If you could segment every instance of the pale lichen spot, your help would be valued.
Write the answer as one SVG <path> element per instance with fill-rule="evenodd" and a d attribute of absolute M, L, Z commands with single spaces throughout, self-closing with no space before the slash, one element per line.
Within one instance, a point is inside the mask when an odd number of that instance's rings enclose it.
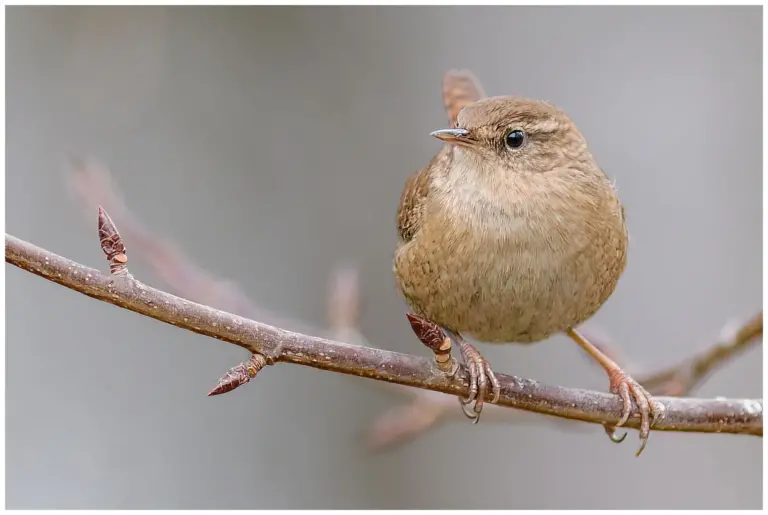
<path fill-rule="evenodd" d="M 745 400 L 743 404 L 744 404 L 744 408 L 747 413 L 751 415 L 756 415 L 762 412 L 763 409 L 762 402 L 757 400 Z"/>

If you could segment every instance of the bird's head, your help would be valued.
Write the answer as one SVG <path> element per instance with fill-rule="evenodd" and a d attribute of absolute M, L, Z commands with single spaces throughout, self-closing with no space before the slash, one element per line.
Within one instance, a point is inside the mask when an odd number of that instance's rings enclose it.
<path fill-rule="evenodd" d="M 434 131 L 432 135 L 454 146 L 454 157 L 467 165 L 477 167 L 493 174 L 537 174 L 565 168 L 579 167 L 580 163 L 589 166 L 593 163 L 585 139 L 568 116 L 562 110 L 545 102 L 518 97 L 505 96 L 484 99 L 468 105 L 459 112 L 456 125 L 451 128 Z"/>

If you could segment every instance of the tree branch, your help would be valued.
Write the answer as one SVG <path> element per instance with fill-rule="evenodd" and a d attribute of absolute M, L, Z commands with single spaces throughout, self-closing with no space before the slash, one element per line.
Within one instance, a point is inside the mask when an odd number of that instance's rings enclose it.
<path fill-rule="evenodd" d="M 468 389 L 468 374 L 464 366 L 451 378 L 439 372 L 431 360 L 375 348 L 352 345 L 287 331 L 189 301 L 150 287 L 129 276 L 109 276 L 6 234 L 6 262 L 86 295 L 188 330 L 240 346 L 252 353 L 263 355 L 269 364 L 280 362 L 297 364 L 465 397 Z M 499 404 L 528 411 L 565 418 L 603 424 L 615 424 L 621 415 L 621 403 L 617 396 L 605 393 L 545 385 L 532 380 L 498 374 L 502 392 Z M 762 436 L 762 400 L 736 399 L 706 399 L 657 397 L 665 408 L 665 415 L 652 429 L 664 431 L 713 432 Z M 626 427 L 639 428 L 639 418 L 632 416 Z"/>

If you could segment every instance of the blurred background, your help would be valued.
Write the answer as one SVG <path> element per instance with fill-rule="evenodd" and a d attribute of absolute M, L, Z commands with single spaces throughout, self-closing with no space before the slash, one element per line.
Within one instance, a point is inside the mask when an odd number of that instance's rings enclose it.
<path fill-rule="evenodd" d="M 329 276 L 343 262 L 358 266 L 361 308 L 358 328 L 374 346 L 428 356 L 409 328 L 392 273 L 396 210 L 404 181 L 441 148 L 429 132 L 447 124 L 441 101 L 441 77 L 449 67 L 472 68 L 490 95 L 516 94 L 548 100 L 565 109 L 584 132 L 600 164 L 617 182 L 632 236 L 628 267 L 614 295 L 588 325 L 607 333 L 636 366 L 651 370 L 670 365 L 713 343 L 727 320 L 749 317 L 761 309 L 762 217 L 762 21 L 761 7 L 418 7 L 9 7 L 6 11 L 6 217 L 8 233 L 85 264 L 107 271 L 96 237 L 96 209 L 71 193 L 64 164 L 69 154 L 91 156 L 107 166 L 130 212 L 205 270 L 238 286 L 263 310 L 263 321 L 299 330 L 326 330 Z M 653 433 L 643 456 L 636 460 L 637 432 L 619 446 L 610 443 L 599 426 L 562 425 L 537 416 L 534 423 L 470 423 L 456 416 L 407 441 L 372 452 L 365 436 L 379 416 L 409 399 L 377 382 L 290 365 L 268 367 L 251 383 L 225 396 L 205 397 L 225 370 L 248 357 L 242 350 L 88 298 L 7 265 L 6 507 L 10 508 L 761 508 L 762 439 L 745 436 Z M 563 336 L 532 346 L 479 347 L 497 371 L 567 386 L 607 390 L 608 380 Z M 763 351 L 757 345 L 711 378 L 696 396 L 761 397 Z M 166 287 L 150 263 L 132 260 L 132 273 L 151 285 Z M 138 246 L 128 238 L 128 256 Z"/>

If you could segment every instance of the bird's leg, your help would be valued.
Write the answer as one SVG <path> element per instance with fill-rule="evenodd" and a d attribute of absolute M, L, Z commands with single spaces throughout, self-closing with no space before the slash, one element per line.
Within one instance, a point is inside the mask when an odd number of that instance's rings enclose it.
<path fill-rule="evenodd" d="M 433 351 L 438 369 L 450 376 L 454 375 L 458 367 L 451 355 L 451 339 L 458 345 L 463 359 L 468 369 L 470 377 L 469 386 L 470 390 L 467 399 L 460 399 L 462 410 L 467 417 L 477 424 L 487 393 L 489 382 L 493 393 L 492 403 L 497 403 L 500 396 L 500 385 L 489 364 L 485 358 L 459 334 L 441 327 L 427 319 L 417 315 L 408 313 L 407 317 L 414 332 L 422 343 Z M 465 406 L 475 403 L 471 410 Z"/>
<path fill-rule="evenodd" d="M 422 343 L 433 351 L 436 364 L 439 370 L 449 376 L 453 376 L 458 369 L 457 364 L 451 355 L 451 339 L 447 336 L 442 328 L 427 319 L 414 314 L 408 313 L 407 316 L 412 329 Z"/>
<path fill-rule="evenodd" d="M 599 363 L 609 376 L 611 392 L 620 396 L 623 403 L 622 415 L 615 427 L 621 427 L 628 419 L 632 410 L 632 400 L 633 396 L 640 413 L 641 420 L 640 433 L 641 445 L 636 454 L 638 457 L 645 447 L 649 436 L 650 429 L 661 414 L 663 408 L 656 403 L 648 392 L 625 372 L 610 358 L 580 334 L 572 329 L 567 329 L 566 334 Z M 614 442 L 620 443 L 626 435 L 617 438 L 610 428 L 606 428 L 606 431 Z"/>
<path fill-rule="evenodd" d="M 487 360 L 459 334 L 446 329 L 446 333 L 454 340 L 459 347 L 462 357 L 469 371 L 470 378 L 469 385 L 469 396 L 465 399 L 460 399 L 460 404 L 465 415 L 476 424 L 479 420 L 489 384 L 493 393 L 492 403 L 497 403 L 500 396 L 500 385 Z M 466 406 L 474 402 L 472 410 L 468 410 Z"/>

